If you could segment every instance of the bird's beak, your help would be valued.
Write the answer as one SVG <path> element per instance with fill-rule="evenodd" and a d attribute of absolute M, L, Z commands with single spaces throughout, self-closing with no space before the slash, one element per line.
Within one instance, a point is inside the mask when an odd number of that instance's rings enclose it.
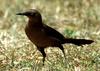
<path fill-rule="evenodd" d="M 28 15 L 28 13 L 27 12 L 24 12 L 20 13 L 15 14 L 17 15 Z"/>
<path fill-rule="evenodd" d="M 15 15 L 24 15 L 24 13 L 18 13 Z"/>

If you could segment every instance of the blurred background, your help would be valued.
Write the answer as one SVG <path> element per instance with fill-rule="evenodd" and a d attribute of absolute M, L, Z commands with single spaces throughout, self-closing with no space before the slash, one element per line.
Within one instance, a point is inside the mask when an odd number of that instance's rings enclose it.
<path fill-rule="evenodd" d="M 100 69 L 100 24 L 100 0 L 0 0 L 0 71 L 99 71 Z M 16 13 L 25 11 L 29 9 L 33 9 L 35 8 L 36 9 L 42 14 L 43 22 L 51 27 L 55 29 L 61 33 L 66 37 L 76 38 L 80 38 L 91 39 L 95 41 L 94 43 L 90 45 L 86 45 L 81 47 L 70 44 L 65 44 L 64 46 L 66 54 L 66 58 L 67 60 L 65 62 L 62 52 L 57 48 L 49 48 L 45 49 L 45 51 L 47 54 L 47 55 L 44 67 L 43 65 L 42 67 L 42 56 L 38 50 L 37 52 L 36 46 L 30 42 L 25 34 L 24 29 L 25 26 L 28 20 L 26 17 L 17 16 Z"/>

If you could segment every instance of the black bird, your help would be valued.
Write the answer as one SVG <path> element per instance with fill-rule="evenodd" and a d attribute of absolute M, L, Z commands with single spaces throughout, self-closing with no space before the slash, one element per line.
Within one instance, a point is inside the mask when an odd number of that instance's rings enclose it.
<path fill-rule="evenodd" d="M 17 13 L 17 15 L 21 15 L 26 16 L 29 18 L 28 24 L 26 25 L 25 30 L 26 34 L 30 41 L 34 43 L 37 47 L 38 50 L 42 53 L 43 57 L 43 65 L 45 60 L 46 54 L 44 50 L 44 48 L 49 47 L 59 47 L 62 51 L 64 55 L 65 58 L 65 54 L 64 49 L 62 45 L 63 44 L 67 43 L 71 43 L 79 46 L 87 44 L 90 44 L 94 42 L 93 40 L 81 39 L 66 38 L 64 36 L 54 29 L 46 25 L 42 22 L 42 17 L 40 13 L 35 9 L 31 9 L 29 10 L 21 13 Z"/>

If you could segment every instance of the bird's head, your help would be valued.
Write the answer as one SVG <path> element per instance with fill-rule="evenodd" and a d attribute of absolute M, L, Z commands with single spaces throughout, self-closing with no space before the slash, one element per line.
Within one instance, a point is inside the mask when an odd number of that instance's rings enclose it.
<path fill-rule="evenodd" d="M 40 13 L 35 9 L 30 9 L 30 10 L 23 12 L 15 14 L 18 15 L 26 16 L 30 19 L 29 20 L 35 21 L 39 21 L 40 22 L 41 21 L 42 23 L 42 18 Z"/>

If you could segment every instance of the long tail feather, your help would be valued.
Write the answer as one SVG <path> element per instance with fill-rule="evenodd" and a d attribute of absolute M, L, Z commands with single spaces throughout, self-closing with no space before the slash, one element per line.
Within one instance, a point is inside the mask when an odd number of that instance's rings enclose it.
<path fill-rule="evenodd" d="M 82 39 L 78 39 L 66 38 L 65 41 L 67 43 L 71 43 L 79 46 L 87 44 L 90 44 L 94 42 L 93 40 Z"/>

